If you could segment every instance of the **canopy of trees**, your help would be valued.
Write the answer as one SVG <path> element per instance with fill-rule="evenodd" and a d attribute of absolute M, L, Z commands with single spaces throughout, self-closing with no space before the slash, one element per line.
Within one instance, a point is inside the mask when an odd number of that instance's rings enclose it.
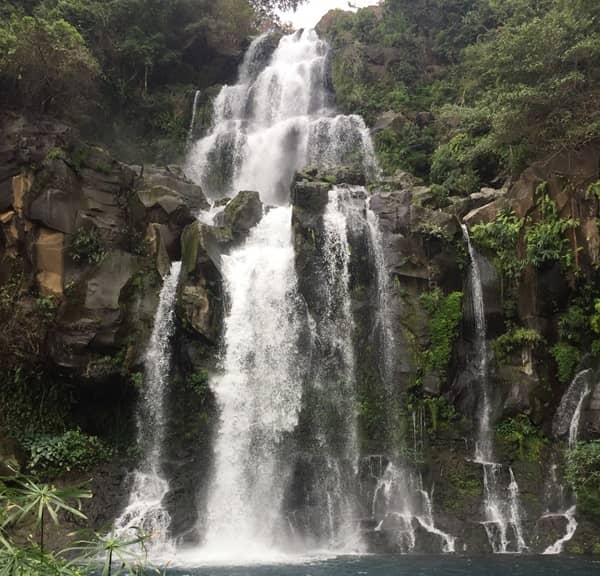
<path fill-rule="evenodd" d="M 326 31 L 337 50 L 333 74 L 340 105 L 348 111 L 360 111 L 372 120 L 383 111 L 391 110 L 405 115 L 408 120 L 400 130 L 383 132 L 378 138 L 378 147 L 386 167 L 408 169 L 442 186 L 445 192 L 462 194 L 472 192 L 497 177 L 519 171 L 528 162 L 553 150 L 576 147 L 600 136 L 600 1 L 590 0 L 384 0 L 380 9 L 364 9 L 355 14 L 338 14 Z M 373 65 L 373 46 L 378 47 L 385 64 L 384 70 Z M 414 116 L 432 112 L 436 122 L 414 122 Z"/>
<path fill-rule="evenodd" d="M 180 141 L 193 90 L 206 88 L 232 79 L 250 38 L 267 25 L 276 24 L 275 8 L 295 8 L 301 0 L 0 0 L 0 99 L 5 107 L 17 108 L 28 113 L 42 113 L 82 120 L 85 110 L 94 134 L 104 126 L 109 126 L 107 140 L 114 140 L 127 129 L 166 138 L 171 142 Z"/>

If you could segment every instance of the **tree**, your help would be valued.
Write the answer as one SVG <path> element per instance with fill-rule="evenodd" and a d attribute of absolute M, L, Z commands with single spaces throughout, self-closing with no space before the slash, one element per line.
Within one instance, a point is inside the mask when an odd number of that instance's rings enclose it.
<path fill-rule="evenodd" d="M 99 73 L 97 62 L 90 53 L 81 34 L 70 24 L 62 19 L 51 21 L 29 16 L 19 17 L 15 15 L 2 31 L 3 56 L 0 60 L 0 75 L 23 108 L 34 113 L 54 113 L 60 115 L 73 115 L 79 113 L 87 104 L 94 91 L 96 79 Z"/>

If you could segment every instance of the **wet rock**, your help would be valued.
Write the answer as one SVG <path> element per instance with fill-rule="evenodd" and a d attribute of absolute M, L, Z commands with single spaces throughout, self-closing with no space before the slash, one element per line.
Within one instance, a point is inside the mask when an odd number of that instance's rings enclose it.
<path fill-rule="evenodd" d="M 226 205 L 224 210 L 216 216 L 215 221 L 216 225 L 222 227 L 230 229 L 232 234 L 235 239 L 240 240 L 246 238 L 252 228 L 254 228 L 262 218 L 263 214 L 263 206 L 258 192 L 248 191 L 241 191 Z"/>
<path fill-rule="evenodd" d="M 138 271 L 138 261 L 132 254 L 117 250 L 110 253 L 105 257 L 97 269 L 93 271 L 87 282 L 87 290 L 85 298 L 85 307 L 90 310 L 119 310 L 121 292 L 125 286 Z"/>
<path fill-rule="evenodd" d="M 214 246 L 213 228 L 204 225 L 192 224 L 185 229 L 182 238 L 182 271 L 177 306 L 177 313 L 184 326 L 189 330 L 201 336 L 210 342 L 217 343 L 220 335 L 223 314 L 222 295 L 222 280 L 219 268 L 219 253 L 215 254 L 208 245 Z"/>
<path fill-rule="evenodd" d="M 533 549 L 539 553 L 543 553 L 548 547 L 552 545 L 566 534 L 568 521 L 564 515 L 560 514 L 546 514 L 537 520 L 535 527 L 535 534 L 532 543 Z"/>
<path fill-rule="evenodd" d="M 304 210 L 309 213 L 317 214 L 323 212 L 329 201 L 329 192 L 333 187 L 332 183 L 321 181 L 314 181 L 302 180 L 294 182 L 292 189 L 292 195 L 291 199 L 294 207 Z"/>

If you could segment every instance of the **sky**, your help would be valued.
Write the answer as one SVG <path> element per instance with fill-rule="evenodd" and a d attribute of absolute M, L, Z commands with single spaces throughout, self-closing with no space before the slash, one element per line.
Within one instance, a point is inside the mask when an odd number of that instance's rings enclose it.
<path fill-rule="evenodd" d="M 318 23 L 324 14 L 333 9 L 338 8 L 350 10 L 349 3 L 357 7 L 362 7 L 377 4 L 377 0 L 348 0 L 309 0 L 304 4 L 294 13 L 293 11 L 285 12 L 280 12 L 282 20 L 291 22 L 295 28 L 312 28 Z"/>

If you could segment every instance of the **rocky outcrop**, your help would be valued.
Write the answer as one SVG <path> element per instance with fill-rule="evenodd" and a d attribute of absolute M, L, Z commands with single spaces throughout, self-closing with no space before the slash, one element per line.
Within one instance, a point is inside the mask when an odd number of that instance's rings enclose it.
<path fill-rule="evenodd" d="M 160 238 L 160 242 L 172 261 L 181 260 L 181 250 L 180 239 L 184 228 L 195 221 L 198 213 L 208 209 L 209 205 L 201 188 L 188 180 L 179 167 L 171 166 L 164 168 L 151 166 L 142 168 L 138 174 L 137 193 L 147 212 L 150 222 L 157 225 L 154 228 Z"/>

